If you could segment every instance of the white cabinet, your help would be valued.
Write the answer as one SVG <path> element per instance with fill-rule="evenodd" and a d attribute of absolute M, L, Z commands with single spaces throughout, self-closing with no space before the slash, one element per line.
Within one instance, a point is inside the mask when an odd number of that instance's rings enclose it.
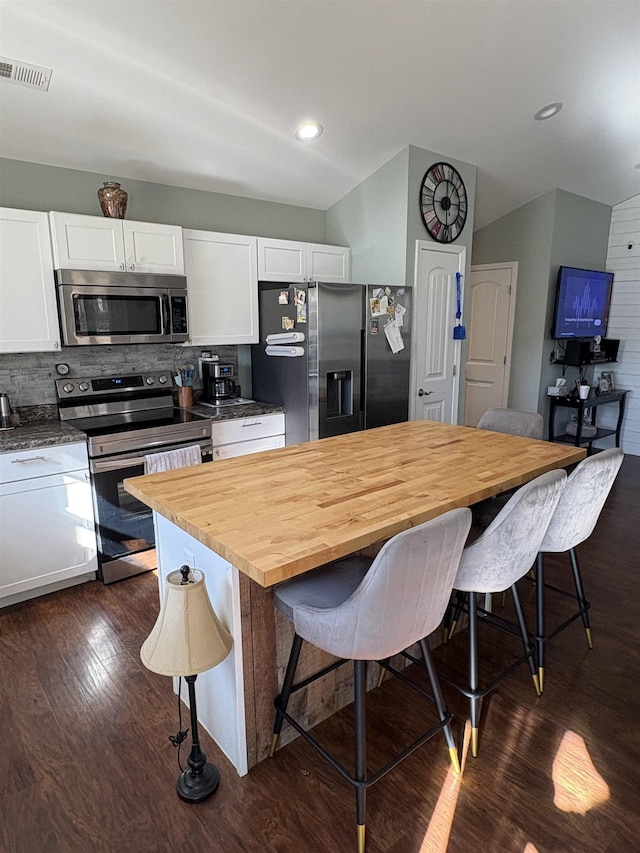
<path fill-rule="evenodd" d="M 59 350 L 61 345 L 58 321 L 47 213 L 4 208 L 0 208 L 0 353 L 27 352 Z"/>
<path fill-rule="evenodd" d="M 182 229 L 178 226 L 166 225 L 56 212 L 51 212 L 50 220 L 55 267 L 65 269 L 81 269 L 127 271 L 161 274 L 184 274 L 184 261 L 182 239 Z"/>
<path fill-rule="evenodd" d="M 257 343 L 259 339 L 258 313 L 257 242 L 256 237 L 185 229 L 183 233 L 186 276 L 188 280 L 189 320 L 190 343 L 196 346 L 209 345 Z"/>
<path fill-rule="evenodd" d="M 235 457 L 265 450 L 273 449 L 285 446 L 285 416 L 281 412 L 253 417 L 237 418 L 212 423 L 212 431 L 213 453 L 214 460 Z"/>
<path fill-rule="evenodd" d="M 0 606 L 59 588 L 83 575 L 91 580 L 97 570 L 97 552 L 86 446 L 83 442 L 0 454 Z"/>
<path fill-rule="evenodd" d="M 300 282 L 311 280 L 327 282 L 348 282 L 350 278 L 350 248 L 344 247 L 258 237 L 258 279 L 264 281 Z"/>

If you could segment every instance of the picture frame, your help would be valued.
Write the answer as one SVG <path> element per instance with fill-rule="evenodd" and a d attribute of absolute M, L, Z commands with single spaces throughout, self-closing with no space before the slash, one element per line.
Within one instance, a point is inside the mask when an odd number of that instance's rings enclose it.
<path fill-rule="evenodd" d="M 601 393 L 606 393 L 615 390 L 615 385 L 613 372 L 609 371 L 603 371 L 600 376 L 599 381 L 599 389 Z"/>

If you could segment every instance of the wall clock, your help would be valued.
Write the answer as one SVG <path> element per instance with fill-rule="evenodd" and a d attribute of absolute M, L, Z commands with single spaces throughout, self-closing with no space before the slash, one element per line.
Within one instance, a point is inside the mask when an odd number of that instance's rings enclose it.
<path fill-rule="evenodd" d="M 466 221 L 467 213 L 467 197 L 465 185 L 458 171 L 448 163 L 440 162 L 431 166 L 425 174 L 421 183 L 419 200 L 422 219 L 427 230 L 434 239 L 442 243 L 452 243 L 461 233 Z"/>

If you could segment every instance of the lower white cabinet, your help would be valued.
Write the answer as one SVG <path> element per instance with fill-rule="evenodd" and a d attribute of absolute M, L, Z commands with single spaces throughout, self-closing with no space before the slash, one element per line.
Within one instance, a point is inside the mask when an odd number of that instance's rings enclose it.
<path fill-rule="evenodd" d="M 277 448 L 285 446 L 285 425 L 284 414 L 276 413 L 259 416 L 233 419 L 212 423 L 213 459 L 224 459 Z"/>
<path fill-rule="evenodd" d="M 194 346 L 256 343 L 259 339 L 258 311 L 257 244 L 256 237 L 185 229 L 183 233 L 186 274 L 188 281 L 190 343 Z"/>
<path fill-rule="evenodd" d="M 61 346 L 55 291 L 52 256 L 47 213 L 7 208 L 0 208 L 0 353 L 48 351 L 60 350 Z"/>
<path fill-rule="evenodd" d="M 70 579 L 87 574 L 88 578 L 97 571 L 97 551 L 86 444 L 76 443 L 0 454 L 0 607 L 67 585 Z"/>

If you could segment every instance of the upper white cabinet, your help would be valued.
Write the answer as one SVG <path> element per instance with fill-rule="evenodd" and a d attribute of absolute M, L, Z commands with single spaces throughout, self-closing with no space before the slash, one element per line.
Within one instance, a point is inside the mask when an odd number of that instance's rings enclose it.
<path fill-rule="evenodd" d="M 350 278 L 350 248 L 344 247 L 258 237 L 258 279 L 264 281 L 300 282 L 311 280 L 330 282 L 348 282 Z"/>
<path fill-rule="evenodd" d="M 184 274 L 184 259 L 181 227 L 176 226 L 64 213 L 51 212 L 50 219 L 55 268 L 126 271 L 162 274 Z"/>
<path fill-rule="evenodd" d="M 57 313 L 48 217 L 46 213 L 5 208 L 0 208 L 0 353 L 60 350 L 61 345 Z"/>
<path fill-rule="evenodd" d="M 257 242 L 256 237 L 185 229 L 183 233 L 185 265 L 188 284 L 189 320 L 190 344 L 198 346 L 208 344 L 245 344 L 259 342 L 258 311 Z"/>

